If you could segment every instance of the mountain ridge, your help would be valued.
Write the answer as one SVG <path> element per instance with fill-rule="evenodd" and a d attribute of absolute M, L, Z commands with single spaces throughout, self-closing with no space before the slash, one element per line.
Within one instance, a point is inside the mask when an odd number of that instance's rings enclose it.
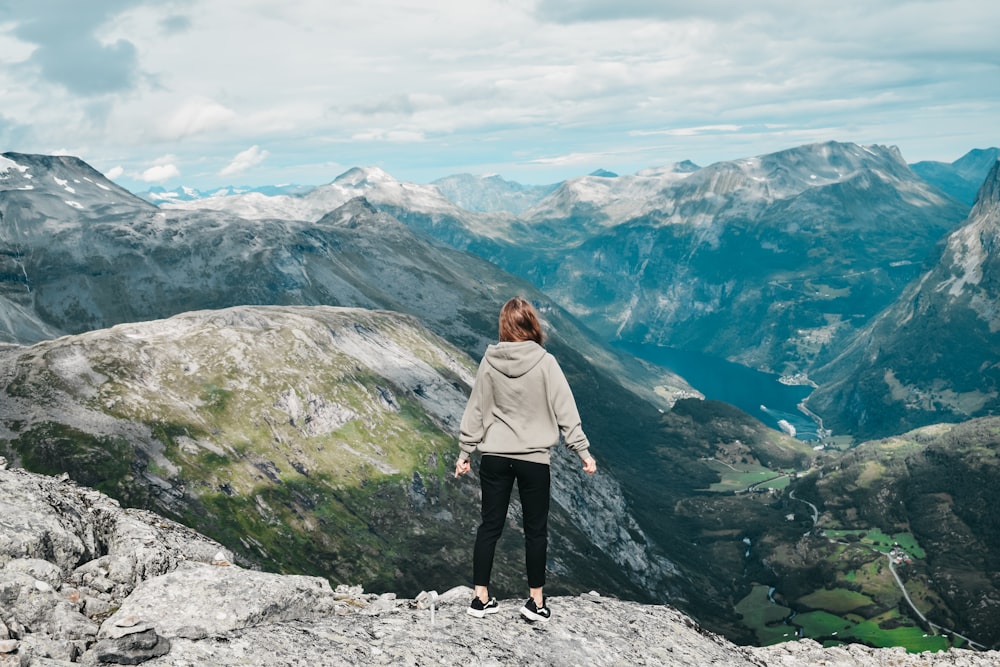
<path fill-rule="evenodd" d="M 823 385 L 807 402 L 811 408 L 830 418 L 832 422 L 865 436 L 884 436 L 945 418 L 956 420 L 993 413 L 1000 408 L 1000 379 L 989 359 L 1000 353 L 1000 318 L 997 314 L 997 300 L 1000 290 L 995 278 L 1000 270 L 1000 161 L 995 163 L 967 220 L 946 238 L 937 261 L 912 283 L 898 301 L 883 311 L 848 344 L 840 355 L 815 373 Z"/>

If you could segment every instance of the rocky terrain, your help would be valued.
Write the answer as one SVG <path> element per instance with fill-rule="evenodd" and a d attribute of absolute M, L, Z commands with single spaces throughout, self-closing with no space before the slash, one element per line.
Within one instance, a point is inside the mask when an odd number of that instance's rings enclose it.
<path fill-rule="evenodd" d="M 361 587 L 330 582 L 323 578 L 271 574 L 234 565 L 224 547 L 186 528 L 149 512 L 123 508 L 103 494 L 62 479 L 8 469 L 0 462 L 0 665 L 63 667 L 73 664 L 139 664 L 177 667 L 245 665 L 515 665 L 531 663 L 558 665 L 701 665 L 751 666 L 822 664 L 846 667 L 960 665 L 974 667 L 996 664 L 1000 654 L 955 650 L 945 653 L 909 655 L 901 650 L 877 650 L 855 645 L 825 649 L 810 640 L 762 648 L 740 647 L 702 629 L 697 622 L 668 606 L 641 605 L 594 592 L 550 599 L 555 615 L 547 625 L 531 624 L 519 618 L 517 600 L 503 600 L 500 613 L 478 621 L 464 613 L 471 591 L 461 586 L 441 593 L 426 591 L 412 599 L 365 593 Z"/>

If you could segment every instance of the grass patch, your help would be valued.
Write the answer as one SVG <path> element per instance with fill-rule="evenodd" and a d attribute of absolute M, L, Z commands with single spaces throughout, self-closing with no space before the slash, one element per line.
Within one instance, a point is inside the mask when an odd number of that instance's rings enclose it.
<path fill-rule="evenodd" d="M 893 540 L 899 544 L 901 548 L 905 550 L 910 555 L 915 558 L 926 559 L 926 553 L 919 545 L 915 537 L 910 533 L 900 533 L 893 535 Z"/>
<path fill-rule="evenodd" d="M 780 477 L 781 473 L 758 464 L 738 464 L 731 466 L 711 458 L 702 462 L 714 472 L 718 473 L 721 479 L 704 490 L 718 493 L 741 492 L 752 486 L 759 485 L 763 488 L 767 488 L 766 484 L 778 484 L 784 480 L 784 486 L 788 486 L 788 477 Z M 775 488 L 783 488 L 776 485 Z"/>
<path fill-rule="evenodd" d="M 853 628 L 854 624 L 842 617 L 825 611 L 813 611 L 796 615 L 793 620 L 794 624 L 802 628 L 804 636 L 817 640 L 839 635 Z"/>
<path fill-rule="evenodd" d="M 790 608 L 775 604 L 768 599 L 769 586 L 755 585 L 749 594 L 737 603 L 734 608 L 742 617 L 743 624 L 753 630 L 759 641 L 760 645 L 768 645 L 785 641 L 795 636 L 794 628 L 785 624 L 784 620 L 793 612 Z"/>
<path fill-rule="evenodd" d="M 136 454 L 131 444 L 123 438 L 105 437 L 83 432 L 63 424 L 48 422 L 43 422 L 19 434 L 17 438 L 10 442 L 10 447 L 17 452 L 25 469 L 37 473 L 48 475 L 58 475 L 66 472 L 78 483 L 95 488 L 126 503 L 138 506 L 145 506 L 148 494 L 141 485 L 132 484 L 133 467 L 136 463 Z"/>
<path fill-rule="evenodd" d="M 798 603 L 811 608 L 826 611 L 840 615 L 875 603 L 871 598 L 861 593 L 845 589 L 837 588 L 833 589 L 821 589 L 802 597 L 797 600 Z"/>
<path fill-rule="evenodd" d="M 904 626 L 888 629 L 884 629 L 877 623 L 873 621 L 866 621 L 855 626 L 843 634 L 862 643 L 879 648 L 902 646 L 909 652 L 916 653 L 927 651 L 943 651 L 949 649 L 949 642 L 945 637 L 926 633 L 922 628 L 914 626 Z"/>

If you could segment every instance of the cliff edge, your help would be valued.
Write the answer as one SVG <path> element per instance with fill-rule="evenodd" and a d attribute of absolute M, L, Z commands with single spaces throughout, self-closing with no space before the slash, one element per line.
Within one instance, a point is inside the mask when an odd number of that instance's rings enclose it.
<path fill-rule="evenodd" d="M 1000 652 L 951 651 L 944 653 L 907 654 L 901 649 L 874 649 L 857 645 L 827 648 L 808 640 L 761 648 L 738 646 L 699 627 L 695 621 L 669 606 L 642 605 L 595 593 L 550 599 L 555 616 L 548 624 L 528 623 L 517 613 L 521 600 L 502 600 L 499 613 L 480 620 L 464 613 L 472 591 L 464 586 L 440 593 L 425 592 L 413 600 L 363 592 L 360 586 L 331 586 L 325 578 L 259 572 L 234 565 L 225 549 L 208 538 L 150 512 L 121 508 L 114 499 L 65 479 L 11 470 L 0 460 L 0 665 L 59 667 L 70 665 L 139 664 L 174 667 L 255 665 L 259 666 L 372 664 L 377 665 L 693 665 L 724 664 L 732 667 L 819 664 L 845 667 L 966 665 L 972 667 L 1000 664 Z"/>

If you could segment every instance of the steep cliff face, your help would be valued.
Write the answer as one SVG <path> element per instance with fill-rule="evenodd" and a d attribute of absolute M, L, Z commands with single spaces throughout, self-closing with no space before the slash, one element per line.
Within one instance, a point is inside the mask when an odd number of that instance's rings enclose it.
<path fill-rule="evenodd" d="M 970 417 L 995 413 L 1000 407 L 1000 370 L 995 363 L 1000 354 L 1000 166 L 997 162 L 979 191 L 978 201 L 964 224 L 948 236 L 939 261 L 908 288 L 899 301 L 884 311 L 850 343 L 838 358 L 814 374 L 823 386 L 809 398 L 810 407 L 829 419 L 832 427 L 868 436 L 888 435 L 934 421 L 966 419 Z"/>

